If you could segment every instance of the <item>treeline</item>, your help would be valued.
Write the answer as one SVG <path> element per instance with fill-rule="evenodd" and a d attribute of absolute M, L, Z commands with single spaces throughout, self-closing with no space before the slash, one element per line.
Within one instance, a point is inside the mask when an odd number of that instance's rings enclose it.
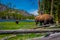
<path fill-rule="evenodd" d="M 54 20 L 57 21 L 60 19 L 60 0 L 42 0 L 42 2 L 40 2 L 40 7 L 41 5 L 40 10 L 43 11 L 45 13 L 46 13 L 50 14 L 54 16 Z"/>
<path fill-rule="evenodd" d="M 34 19 L 34 15 L 30 14 L 31 15 L 24 15 L 21 13 L 17 11 L 19 10 L 15 10 L 7 9 L 4 11 L 0 11 L 0 19 L 6 19 L 6 20 L 10 19 L 14 19 L 17 20 L 15 19 L 23 20 L 30 19 Z"/>

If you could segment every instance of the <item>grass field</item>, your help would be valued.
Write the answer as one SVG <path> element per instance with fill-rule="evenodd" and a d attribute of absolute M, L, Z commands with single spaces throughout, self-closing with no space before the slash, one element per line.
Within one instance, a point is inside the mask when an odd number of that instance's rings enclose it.
<path fill-rule="evenodd" d="M 34 38 L 44 36 L 41 34 L 29 33 L 31 34 L 27 34 L 23 35 L 19 34 L 15 37 L 7 39 L 9 40 L 24 40 Z"/>
<path fill-rule="evenodd" d="M 39 34 L 41 33 L 35 34 L 36 33 L 31 33 L 29 34 L 16 34 L 16 36 L 10 38 L 8 37 L 13 35 L 11 34 L 4 34 L 0 35 L 0 40 L 6 37 L 9 38 L 6 40 L 24 40 L 34 38 L 44 36 L 46 34 Z"/>
<path fill-rule="evenodd" d="M 19 24 L 17 24 L 14 22 L 0 22 L 0 30 L 10 30 L 21 29 L 25 29 L 37 27 L 36 26 L 34 22 L 19 22 Z"/>
<path fill-rule="evenodd" d="M 0 30 L 14 30 L 23 29 L 27 29 L 36 27 L 35 23 L 33 22 L 19 22 L 19 24 L 17 24 L 14 22 L 0 22 Z M 10 40 L 24 40 L 30 38 L 39 37 L 43 35 L 40 34 L 31 33 L 29 34 L 24 34 L 26 35 L 18 34 L 14 37 L 7 39 Z M 0 39 L 3 38 L 11 36 L 11 34 L 3 34 L 5 35 L 0 35 Z"/>

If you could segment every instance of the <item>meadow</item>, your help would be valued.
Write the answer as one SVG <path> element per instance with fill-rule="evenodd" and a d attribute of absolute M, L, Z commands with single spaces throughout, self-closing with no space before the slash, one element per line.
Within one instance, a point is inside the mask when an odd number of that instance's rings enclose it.
<path fill-rule="evenodd" d="M 14 22 L 0 22 L 0 30 L 13 30 L 26 29 L 35 28 L 36 27 L 35 22 L 19 22 L 19 24 L 17 24 Z M 42 34 L 38 33 L 40 34 L 31 33 L 29 34 L 14 34 L 17 36 L 7 39 L 10 40 L 24 40 L 29 38 L 33 38 L 42 36 Z M 0 35 L 0 39 L 2 39 L 6 37 L 12 36 L 12 34 L 5 34 L 3 35 L 4 34 Z"/>
<path fill-rule="evenodd" d="M 17 24 L 14 22 L 0 22 L 0 30 L 11 30 L 22 29 L 27 29 L 36 27 L 35 22 L 19 22 L 19 24 Z"/>
<path fill-rule="evenodd" d="M 0 30 L 19 30 L 19 29 L 31 29 L 31 28 L 36 28 L 37 26 L 35 25 L 35 22 L 21 22 L 20 20 L 19 24 L 16 24 L 15 22 L 0 22 Z M 27 40 L 28 39 L 44 36 L 46 35 L 46 33 L 41 34 L 41 33 L 37 33 L 37 34 L 36 33 L 30 33 L 30 34 L 14 34 L 14 35 L 13 34 L 0 34 L 0 39 L 3 39 L 7 37 L 8 39 L 7 40 Z M 13 36 L 13 37 L 11 37 L 9 38 L 9 36 Z M 56 28 L 60 28 L 60 26 Z M 50 28 L 49 28 L 50 29 Z M 15 36 L 14 36 L 15 35 Z"/>

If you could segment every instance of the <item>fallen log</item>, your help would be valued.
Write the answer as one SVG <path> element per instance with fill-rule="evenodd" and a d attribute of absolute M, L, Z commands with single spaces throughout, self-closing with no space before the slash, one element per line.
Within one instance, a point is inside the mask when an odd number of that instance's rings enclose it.
<path fill-rule="evenodd" d="M 60 32 L 60 29 L 38 29 L 40 30 L 36 29 L 24 29 L 20 30 L 0 30 L 0 34 L 20 34 L 31 33 L 42 33 L 53 32 Z"/>

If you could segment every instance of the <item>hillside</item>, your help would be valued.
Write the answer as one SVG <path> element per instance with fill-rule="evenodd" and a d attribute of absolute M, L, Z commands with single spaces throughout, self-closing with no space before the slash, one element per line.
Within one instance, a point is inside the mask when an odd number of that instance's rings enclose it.
<path fill-rule="evenodd" d="M 9 10 L 13 11 L 11 13 L 14 11 L 15 12 L 16 10 L 18 14 L 19 13 L 25 16 L 27 16 L 32 15 L 28 13 L 28 12 L 24 10 L 12 9 L 9 8 Z M 8 6 L 4 5 L 5 4 L 0 4 L 0 11 L 4 11 L 7 10 Z"/>
<path fill-rule="evenodd" d="M 3 4 L 0 4 L 0 17 L 1 19 L 18 19 L 19 18 L 19 19 L 26 19 L 27 18 L 28 19 L 28 18 L 31 19 L 31 18 L 34 18 L 31 16 L 32 14 L 28 13 L 27 11 L 24 10 L 18 10 L 19 9 L 9 8 L 9 7 Z M 29 17 L 27 18 L 27 17 Z"/>
<path fill-rule="evenodd" d="M 0 4 L 0 11 L 3 11 L 7 9 L 7 6 L 6 6 L 2 4 Z"/>

